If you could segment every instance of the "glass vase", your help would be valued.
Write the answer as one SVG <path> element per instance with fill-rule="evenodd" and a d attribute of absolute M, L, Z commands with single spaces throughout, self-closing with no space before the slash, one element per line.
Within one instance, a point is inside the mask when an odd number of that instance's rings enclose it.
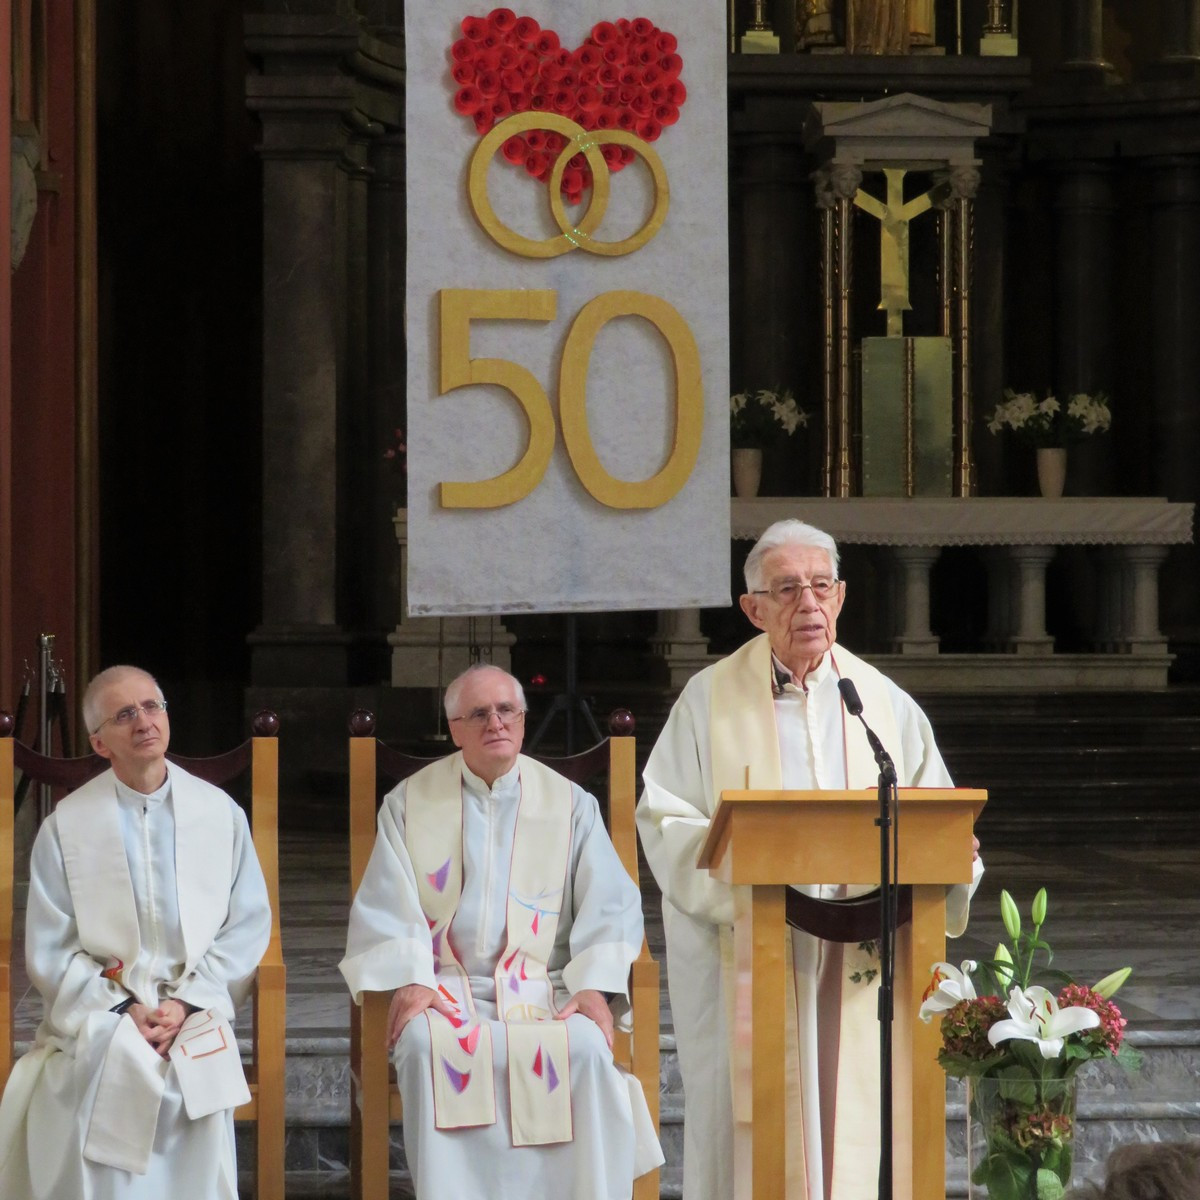
<path fill-rule="evenodd" d="M 986 1077 L 968 1080 L 968 1155 L 970 1200 L 1061 1200 L 1069 1186 L 1077 1147 L 1076 1099 L 1077 1075 L 1066 1079 L 1043 1080 L 1030 1077 L 1003 1080 Z"/>

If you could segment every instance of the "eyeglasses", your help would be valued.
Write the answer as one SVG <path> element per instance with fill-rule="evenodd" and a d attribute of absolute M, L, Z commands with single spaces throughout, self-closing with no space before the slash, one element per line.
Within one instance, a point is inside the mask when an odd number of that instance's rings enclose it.
<path fill-rule="evenodd" d="M 509 703 L 505 703 L 489 708 L 477 708 L 459 716 L 451 718 L 451 721 L 461 721 L 474 729 L 481 730 L 488 726 L 493 716 L 498 717 L 503 727 L 509 728 L 524 718 L 526 710 Z"/>
<path fill-rule="evenodd" d="M 138 705 L 132 705 L 122 708 L 104 721 L 91 732 L 98 733 L 105 725 L 112 723 L 120 727 L 132 723 L 140 712 L 151 718 L 167 712 L 167 704 L 166 700 L 152 699 Z"/>
<path fill-rule="evenodd" d="M 842 581 L 824 577 L 819 577 L 807 583 L 792 579 L 786 579 L 774 584 L 768 589 L 752 591 L 752 595 L 768 595 L 778 604 L 788 606 L 798 602 L 805 589 L 810 589 L 818 603 L 828 600 L 835 595 Z"/>

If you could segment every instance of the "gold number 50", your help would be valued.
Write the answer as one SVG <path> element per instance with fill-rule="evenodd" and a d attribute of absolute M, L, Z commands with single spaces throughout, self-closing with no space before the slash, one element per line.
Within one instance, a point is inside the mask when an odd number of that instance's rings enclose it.
<path fill-rule="evenodd" d="M 565 340 L 560 371 L 559 397 L 563 439 L 570 461 L 584 488 L 601 504 L 618 509 L 651 509 L 666 503 L 683 488 L 698 459 L 703 429 L 703 393 L 698 346 L 687 324 L 677 310 L 661 298 L 633 291 L 613 291 L 596 296 L 576 315 Z M 470 384 L 495 384 L 512 393 L 529 422 L 529 436 L 522 456 L 510 469 L 488 480 L 440 483 L 440 501 L 443 508 L 491 508 L 512 504 L 530 494 L 540 484 L 551 459 L 555 437 L 553 412 L 546 391 L 528 369 L 504 359 L 471 359 L 469 349 L 470 321 L 476 319 L 553 321 L 556 315 L 556 292 L 549 290 L 500 290 L 446 289 L 440 292 L 440 395 Z M 598 333 L 609 320 L 630 314 L 650 321 L 664 338 L 673 358 L 675 382 L 673 443 L 666 461 L 656 474 L 640 482 L 618 479 L 603 466 L 592 442 L 587 415 L 586 384 L 591 353 Z"/>

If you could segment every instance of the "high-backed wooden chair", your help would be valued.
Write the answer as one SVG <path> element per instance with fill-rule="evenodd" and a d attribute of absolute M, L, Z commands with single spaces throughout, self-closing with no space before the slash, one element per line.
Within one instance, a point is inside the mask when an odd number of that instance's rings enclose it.
<path fill-rule="evenodd" d="M 285 1089 L 284 1085 L 286 977 L 281 948 L 278 873 L 278 719 L 273 712 L 262 711 L 253 719 L 253 737 L 227 753 L 207 758 L 190 758 L 171 753 L 170 758 L 188 771 L 218 786 L 224 786 L 248 769 L 251 773 L 251 830 L 266 883 L 272 914 L 270 942 L 259 967 L 253 995 L 252 1056 L 246 1070 L 251 1100 L 236 1110 L 235 1119 L 256 1124 L 256 1195 L 262 1200 L 281 1200 L 284 1194 L 284 1143 Z M 0 712 L 0 1088 L 6 1082 L 13 1063 L 12 927 L 13 917 L 15 770 L 64 792 L 72 791 L 108 767 L 107 761 L 95 755 L 66 759 L 46 757 L 13 740 L 13 717 Z"/>
<path fill-rule="evenodd" d="M 387 1200 L 389 1180 L 389 1125 L 401 1119 L 401 1103 L 386 1045 L 389 993 L 367 992 L 360 1007 L 351 1003 L 351 1193 L 355 1200 Z M 581 753 L 567 757 L 534 756 L 579 785 L 608 774 L 608 825 L 612 841 L 630 877 L 640 887 L 635 826 L 636 778 L 634 719 L 627 710 L 617 710 L 609 720 L 612 736 Z M 401 753 L 375 738 L 375 719 L 372 713 L 358 709 L 350 717 L 350 833 L 351 897 L 357 892 L 376 839 L 377 778 L 399 782 L 434 760 Z M 616 1034 L 613 1057 L 640 1080 L 657 1131 L 659 1124 L 659 969 L 643 939 L 642 951 L 631 969 L 632 1032 Z M 633 1200 L 658 1200 L 658 1170 L 643 1175 L 634 1185 Z"/>

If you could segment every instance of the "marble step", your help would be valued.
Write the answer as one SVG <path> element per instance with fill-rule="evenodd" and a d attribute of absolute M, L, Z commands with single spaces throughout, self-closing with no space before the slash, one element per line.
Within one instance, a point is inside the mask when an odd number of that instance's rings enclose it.
<path fill-rule="evenodd" d="M 1088 1066 L 1080 1091 L 1078 1153 L 1081 1172 L 1094 1174 L 1114 1146 L 1129 1141 L 1172 1140 L 1200 1137 L 1200 1103 L 1194 1082 L 1200 1075 L 1200 1028 L 1131 1032 L 1128 1040 L 1143 1054 L 1142 1068 L 1131 1076 L 1112 1064 Z M 287 1062 L 287 1131 L 286 1154 L 288 1197 L 348 1197 L 349 1042 L 347 1038 L 290 1038 Z M 682 1169 L 683 1101 L 674 1036 L 665 1032 L 661 1039 L 661 1138 L 667 1162 L 660 1175 L 662 1200 L 681 1197 Z M 965 1124 L 965 1087 L 960 1081 L 950 1080 L 947 1087 L 947 1198 L 966 1197 Z M 411 1196 L 398 1128 L 393 1133 L 393 1198 Z M 251 1132 L 239 1128 L 239 1157 L 247 1183 L 246 1167 L 252 1160 Z"/>

